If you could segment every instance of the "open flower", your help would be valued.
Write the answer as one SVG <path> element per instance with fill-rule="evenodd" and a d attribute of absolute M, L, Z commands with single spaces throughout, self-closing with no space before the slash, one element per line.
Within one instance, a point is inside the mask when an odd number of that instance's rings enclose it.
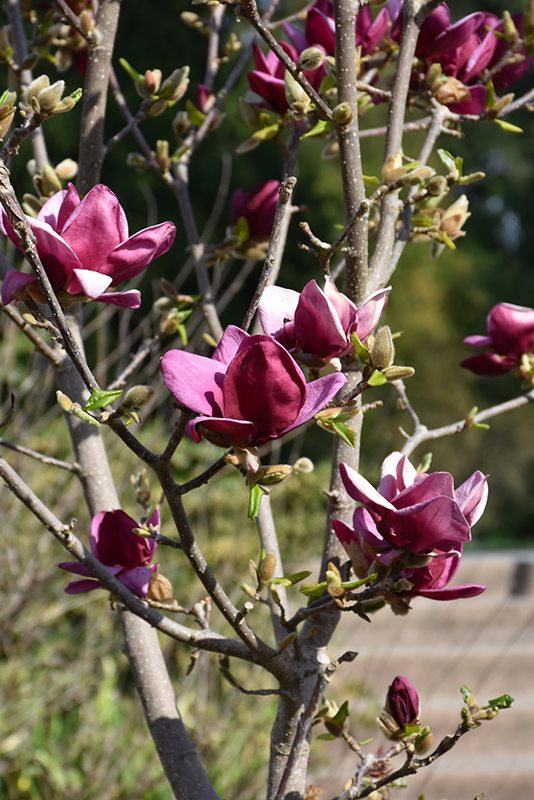
<path fill-rule="evenodd" d="M 228 326 L 212 358 L 177 350 L 168 351 L 162 359 L 162 372 L 165 383 L 180 405 L 202 415 L 188 423 L 186 431 L 196 443 L 204 438 L 221 447 L 255 448 L 267 441 L 280 438 L 289 431 L 307 422 L 330 401 L 347 379 L 341 375 L 329 375 L 307 385 L 302 371 L 283 346 L 270 337 L 261 335 L 251 336 L 234 326 Z"/>
<path fill-rule="evenodd" d="M 484 587 L 472 585 L 446 587 L 458 569 L 462 553 L 463 543 L 470 540 L 471 528 L 481 516 L 486 505 L 488 490 L 485 476 L 479 470 L 455 490 L 450 473 L 419 474 L 404 455 L 396 452 L 386 458 L 382 465 L 380 485 L 378 491 L 364 478 L 344 463 L 339 467 L 347 493 L 361 505 L 354 512 L 352 528 L 339 520 L 333 520 L 335 533 L 351 559 L 355 573 L 361 577 L 367 575 L 373 562 L 387 569 L 401 557 L 406 564 L 398 576 L 408 582 L 404 589 L 399 582 L 401 598 L 387 597 L 392 604 L 401 604 L 402 599 L 420 595 L 439 600 L 445 600 L 473 596 L 484 591 Z"/>
<path fill-rule="evenodd" d="M 347 354 L 353 350 L 350 340 L 352 334 L 356 333 L 360 341 L 364 341 L 375 328 L 387 304 L 390 288 L 383 289 L 372 294 L 359 309 L 344 295 L 338 291 L 333 281 L 327 279 L 322 290 L 315 281 L 309 282 L 300 294 L 292 290 L 272 286 L 265 289 L 258 310 L 263 330 L 282 344 L 300 361 L 310 367 L 324 366 L 330 360 Z"/>
<path fill-rule="evenodd" d="M 248 77 L 250 89 L 266 101 L 266 105 L 271 109 L 281 114 L 285 113 L 288 109 L 285 86 L 285 67 L 272 50 L 264 54 L 257 45 L 253 45 L 253 52 L 256 69 L 249 72 Z M 298 63 L 298 53 L 294 47 L 285 42 L 280 42 L 280 46 L 294 62 Z M 308 77 L 310 73 L 303 73 Z"/>
<path fill-rule="evenodd" d="M 142 597 L 146 597 L 151 576 L 157 571 L 159 564 L 148 566 L 153 557 L 157 545 L 153 539 L 141 537 L 132 531 L 139 527 L 137 522 L 121 510 L 102 511 L 91 520 L 90 549 L 95 558 L 113 575 L 131 591 Z M 84 579 L 69 583 L 64 592 L 71 594 L 76 594 L 91 591 L 98 588 L 104 588 L 92 575 L 84 565 L 77 561 L 60 563 L 59 567 L 75 574 L 84 576 Z M 159 528 L 160 522 L 159 511 L 155 510 L 146 524 Z"/>
<path fill-rule="evenodd" d="M 37 251 L 54 289 L 76 300 L 90 299 L 130 308 L 139 308 L 141 294 L 136 290 L 121 292 L 106 292 L 107 289 L 136 276 L 155 259 L 169 250 L 175 238 L 175 226 L 170 222 L 165 222 L 129 236 L 126 216 L 116 196 L 105 185 L 96 185 L 81 201 L 73 185 L 69 184 L 68 189 L 57 193 L 45 203 L 35 219 L 28 217 L 28 222 L 37 240 Z M 1 300 L 4 305 L 18 298 L 14 292 L 22 292 L 38 279 L 34 276 L 10 270 L 2 283 Z M 20 249 L 18 239 L 3 209 L 0 228 Z"/>
<path fill-rule="evenodd" d="M 461 362 L 461 366 L 466 368 L 478 375 L 493 376 L 501 375 L 518 370 L 524 357 L 530 362 L 534 360 L 534 309 L 506 303 L 499 303 L 490 312 L 487 318 L 487 336 L 472 335 L 464 339 L 464 343 L 473 348 L 489 348 L 490 352 L 481 353 L 470 357 Z"/>

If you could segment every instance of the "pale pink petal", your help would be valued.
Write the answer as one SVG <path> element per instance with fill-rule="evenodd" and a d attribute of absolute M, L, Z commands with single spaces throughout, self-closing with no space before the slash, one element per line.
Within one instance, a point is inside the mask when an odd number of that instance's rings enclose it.
<path fill-rule="evenodd" d="M 171 350 L 164 355 L 161 362 L 161 367 L 164 381 L 167 387 L 181 405 L 198 413 L 218 416 L 222 416 L 223 402 L 222 384 L 226 370 L 220 361 L 179 350 Z"/>
<path fill-rule="evenodd" d="M 394 511 L 395 507 L 384 497 L 361 475 L 348 465 L 342 463 L 340 466 L 340 473 L 346 490 L 351 497 L 358 502 L 375 506 L 389 510 Z"/>
<path fill-rule="evenodd" d="M 109 276 L 100 274 L 100 273 L 85 269 L 74 269 L 71 273 L 64 288 L 72 295 L 82 294 L 94 300 L 99 298 L 111 284 L 111 279 Z"/>
<path fill-rule="evenodd" d="M 176 231 L 174 224 L 170 222 L 165 222 L 138 232 L 106 254 L 105 258 L 98 268 L 99 272 L 111 276 L 113 280 L 113 286 L 137 276 L 143 270 L 154 260 L 168 251 L 174 242 Z"/>
<path fill-rule="evenodd" d="M 487 477 L 481 471 L 477 471 L 455 490 L 455 496 L 459 506 L 471 527 L 478 521 L 483 513 L 486 506 L 488 495 L 488 490 Z"/>
<path fill-rule="evenodd" d="M 97 271 L 105 261 L 108 254 L 126 238 L 128 233 L 126 220 L 124 212 L 116 196 L 105 186 L 100 184 L 92 188 L 72 213 L 61 231 L 62 237 L 77 255 L 84 268 Z"/>

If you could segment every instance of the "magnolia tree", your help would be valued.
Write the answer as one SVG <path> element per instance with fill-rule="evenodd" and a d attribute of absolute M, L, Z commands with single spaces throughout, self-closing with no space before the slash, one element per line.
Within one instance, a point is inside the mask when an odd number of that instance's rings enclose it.
<path fill-rule="evenodd" d="M 46 458 L 9 440 L 10 424 L 18 409 L 16 396 L 5 404 L 2 445 L 76 474 L 93 522 L 87 532 L 56 516 L 5 458 L 0 458 L 2 481 L 72 556 L 58 566 L 77 577 L 64 588 L 69 595 L 104 589 L 110 595 L 150 733 L 174 796 L 190 800 L 218 797 L 180 717 L 157 632 L 192 650 L 214 654 L 235 691 L 244 691 L 231 668 L 240 659 L 252 673 L 269 673 L 276 703 L 265 795 L 269 799 L 316 797 L 307 780 L 312 725 L 319 723 L 356 753 L 358 765 L 337 800 L 388 796 L 389 787 L 445 755 L 461 737 L 511 704 L 509 695 L 478 704 L 467 688 L 458 728 L 440 742 L 421 723 L 417 690 L 400 674 L 389 687 L 379 725 L 391 743 L 386 749 L 358 743 L 348 733 L 348 707 L 324 703 L 325 692 L 341 663 L 354 660 L 355 652 L 329 653 L 329 642 L 343 614 L 371 621 L 376 614 L 407 614 L 420 596 L 439 602 L 467 603 L 485 587 L 454 584 L 463 549 L 487 502 L 488 478 L 478 470 L 457 487 L 452 475 L 409 460 L 416 445 L 472 427 L 534 400 L 534 310 L 502 302 L 488 312 L 488 330 L 469 337 L 465 344 L 480 351 L 461 364 L 478 375 L 514 374 L 518 380 L 517 397 L 438 429 L 429 429 L 410 403 L 404 385 L 415 369 L 395 363 L 394 333 L 381 322 L 406 244 L 426 239 L 434 257 L 464 235 L 469 200 L 459 187 L 484 178 L 455 156 L 455 138 L 468 126 L 490 120 L 513 132 L 512 112 L 533 103 L 534 89 L 514 97 L 511 86 L 527 74 L 534 49 L 534 4 L 530 2 L 523 15 L 497 17 L 482 10 L 453 22 L 447 6 L 437 0 L 319 1 L 289 11 L 275 0 L 261 10 L 254 0 L 210 0 L 196 13 L 184 10 L 181 22 L 206 33 L 207 69 L 191 100 L 189 66 L 180 64 L 169 76 L 143 63 L 142 53 L 117 77 L 113 53 L 120 8 L 118 0 L 58 0 L 45 6 L 5 0 L 9 23 L 2 31 L 2 56 L 9 70 L 9 87 L 1 98 L 0 224 L 11 263 L 3 262 L 2 312 L 51 364 L 73 451 L 73 466 Z M 320 573 L 285 574 L 269 494 L 293 472 L 309 469 L 308 459 L 281 465 L 270 457 L 283 437 L 317 423 L 333 446 Z M 237 190 L 226 202 L 230 224 L 221 243 L 202 239 L 193 209 L 188 173 L 201 144 L 222 123 L 226 99 L 247 69 L 249 92 L 238 100 L 249 138 L 235 142 L 236 159 L 257 158 L 265 147 L 279 147 L 285 159 L 282 171 L 261 185 Z M 83 312 L 102 302 L 114 306 L 118 317 L 142 305 L 135 279 L 173 246 L 175 224 L 184 230 L 199 290 L 184 295 L 179 280 L 163 280 L 151 317 L 160 323 L 109 384 L 98 383 L 98 359 L 85 357 Z M 250 497 L 248 515 L 254 522 L 262 557 L 251 563 L 252 583 L 241 596 L 227 575 L 216 575 L 200 548 L 183 497 L 206 487 L 223 469 L 239 471 Z M 341 174 L 345 219 L 337 241 L 325 242 L 301 222 L 311 277 L 300 293 L 288 287 L 283 255 L 294 206 L 297 164 L 312 137 L 323 139 L 324 155 Z M 152 172 L 176 197 L 177 217 L 130 234 L 118 189 L 99 182 L 104 158 L 126 135 L 136 141 L 130 165 Z M 367 389 L 389 384 L 383 392 L 396 392 L 411 420 L 411 429 L 384 460 L 378 488 L 358 471 L 361 429 L 365 418 Z M 136 498 L 141 507 L 134 519 L 122 510 L 101 437 L 104 426 L 139 460 Z M 138 408 L 153 402 L 154 388 L 135 379 L 142 367 L 156 384 L 159 369 L 174 410 L 166 446 L 156 453 L 147 445 Z M 78 159 L 51 166 L 45 148 L 49 119 L 74 107 L 82 105 Z M 176 482 L 173 459 L 187 440 L 210 442 L 213 464 L 184 483 Z M 28 136 L 34 153 L 30 168 L 37 194 L 18 198 L 10 177 L 11 165 Z M 383 137 L 383 164 L 380 174 L 367 176 L 359 148 L 362 137 Z M 176 144 L 144 138 L 143 123 L 172 109 Z M 179 557 L 198 581 L 190 598 L 165 577 L 166 566 Z M 83 89 L 65 97 L 65 81 L 41 73 L 42 57 L 59 70 L 78 68 Z M 108 142 L 103 133 L 109 86 L 125 124 Z M 224 329 L 219 312 L 238 291 L 242 314 Z M 406 130 L 424 132 L 424 146 L 417 154 L 402 147 Z M 140 107 L 130 107 L 120 88 L 127 79 L 141 96 Z M 387 108 L 387 127 L 373 128 L 373 111 Z M 247 509 L 235 507 L 235 529 L 242 530 Z M 257 263 L 259 280 L 248 297 L 249 276 Z M 243 267 L 231 280 L 224 268 L 236 260 Z M 159 504 L 171 521 L 162 530 Z M 268 631 L 261 606 L 271 611 Z M 259 549 L 250 532 L 250 555 Z"/>

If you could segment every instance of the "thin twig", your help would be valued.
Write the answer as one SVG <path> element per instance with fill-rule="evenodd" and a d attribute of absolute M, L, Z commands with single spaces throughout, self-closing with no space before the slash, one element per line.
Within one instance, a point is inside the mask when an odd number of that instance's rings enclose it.
<path fill-rule="evenodd" d="M 75 474 L 79 474 L 79 465 L 75 463 L 71 463 L 65 462 L 31 449 L 15 444 L 0 437 L 0 445 L 14 451 L 32 458 L 44 464 L 60 468 Z"/>

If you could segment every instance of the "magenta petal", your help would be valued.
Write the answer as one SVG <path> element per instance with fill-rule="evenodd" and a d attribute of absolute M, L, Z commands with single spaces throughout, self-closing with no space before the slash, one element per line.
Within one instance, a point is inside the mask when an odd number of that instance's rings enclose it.
<path fill-rule="evenodd" d="M 478 348 L 487 347 L 491 346 L 491 340 L 488 336 L 476 335 L 472 335 L 464 338 L 463 342 L 470 347 L 474 348 Z"/>
<path fill-rule="evenodd" d="M 504 375 L 515 367 L 516 361 L 515 357 L 501 356 L 494 353 L 482 353 L 463 360 L 460 365 L 478 375 L 490 377 Z"/>
<path fill-rule="evenodd" d="M 267 286 L 265 289 L 259 304 L 258 313 L 264 332 L 268 335 L 275 335 L 283 328 L 286 321 L 293 320 L 300 296 L 296 291 L 275 286 Z"/>
<path fill-rule="evenodd" d="M 0 300 L 4 306 L 17 299 L 14 294 L 15 291 L 21 291 L 30 283 L 38 282 L 35 275 L 31 275 L 13 270 L 7 271 L 7 273 L 2 283 L 0 295 Z"/>
<path fill-rule="evenodd" d="M 222 385 L 226 369 L 219 361 L 183 351 L 171 350 L 164 355 L 161 362 L 161 367 L 164 381 L 167 387 L 181 405 L 198 413 L 219 416 L 223 415 L 223 402 Z"/>
<path fill-rule="evenodd" d="M 142 597 L 146 597 L 148 590 L 149 582 L 153 571 L 150 567 L 144 566 L 134 568 L 121 571 L 117 576 L 121 583 L 125 586 L 132 592 Z"/>
<path fill-rule="evenodd" d="M 477 85 L 473 86 L 469 86 L 470 99 L 463 102 L 453 103 L 447 104 L 452 112 L 460 114 L 479 114 L 486 110 L 487 96 L 487 91 L 485 86 L 481 85 Z"/>
<path fill-rule="evenodd" d="M 391 501 L 399 494 L 412 485 L 416 481 L 417 472 L 406 456 L 403 455 L 399 452 L 392 452 L 384 461 L 381 468 L 381 474 L 379 488 L 380 494 L 388 500 Z"/>
<path fill-rule="evenodd" d="M 335 51 L 335 26 L 333 18 L 328 17 L 316 8 L 311 8 L 307 16 L 305 32 L 309 45 L 319 44 L 323 46 L 328 55 L 334 55 Z"/>
<path fill-rule="evenodd" d="M 251 90 L 270 103 L 273 109 L 280 113 L 286 113 L 288 106 L 285 91 L 285 85 L 283 80 L 274 77 L 266 73 L 255 71 L 248 72 L 248 78 Z"/>
<path fill-rule="evenodd" d="M 534 309 L 501 302 L 493 308 L 488 316 L 487 325 L 488 334 L 492 346 L 499 354 L 520 356 L 525 353 L 534 351 Z"/>
<path fill-rule="evenodd" d="M 264 441 L 279 436 L 295 423 L 306 396 L 306 385 L 303 374 L 287 351 L 274 340 L 268 337 L 251 337 L 255 343 L 241 350 L 229 365 L 224 383 L 224 416 L 228 418 L 248 420 L 254 423 L 255 431 L 255 442 Z"/>
<path fill-rule="evenodd" d="M 372 486 L 365 478 L 350 467 L 343 463 L 340 466 L 340 473 L 346 490 L 350 497 L 358 502 L 389 510 L 394 511 L 395 507 Z"/>
<path fill-rule="evenodd" d="M 305 353 L 311 353 L 325 359 L 336 357 L 341 354 L 347 344 L 347 337 L 334 306 L 315 281 L 311 281 L 303 289 L 295 313 L 295 332 L 297 347 Z"/>
<path fill-rule="evenodd" d="M 186 432 L 197 444 L 202 437 L 220 447 L 234 447 L 246 448 L 256 443 L 257 440 L 254 423 L 247 421 L 216 417 L 202 416 L 189 422 L 186 428 Z"/>
<path fill-rule="evenodd" d="M 90 543 L 93 554 L 103 564 L 107 566 L 117 566 L 129 568 L 145 565 L 152 559 L 156 544 L 154 540 L 141 537 L 132 532 L 133 528 L 139 527 L 137 522 L 122 510 L 102 511 L 94 517 L 91 523 L 91 530 Z M 159 524 L 159 512 L 155 512 L 151 519 L 153 524 Z"/>
<path fill-rule="evenodd" d="M 481 471 L 476 471 L 462 484 L 455 491 L 455 496 L 459 506 L 467 521 L 471 528 L 479 520 L 486 506 L 488 495 L 487 477 Z"/>
<path fill-rule="evenodd" d="M 51 283 L 55 289 L 64 289 L 71 272 L 76 269 L 84 268 L 76 254 L 64 240 L 47 224 L 36 219 L 29 221 L 37 242 L 37 250 Z"/>
<path fill-rule="evenodd" d="M 450 499 L 454 499 L 454 485 L 452 476 L 448 473 L 440 472 L 420 475 L 417 480 L 413 480 L 412 484 L 398 494 L 396 498 L 392 501 L 394 506 L 398 510 L 413 506 L 432 498 L 440 496 L 444 496 Z"/>
<path fill-rule="evenodd" d="M 76 208 L 61 231 L 61 235 L 67 244 L 71 246 L 86 269 L 98 271 L 105 261 L 108 254 L 128 236 L 126 219 L 117 197 L 105 186 L 100 184 L 92 188 Z"/>
<path fill-rule="evenodd" d="M 212 356 L 212 360 L 217 361 L 227 366 L 236 355 L 239 350 L 251 339 L 250 335 L 234 325 L 230 325 L 225 330 Z"/>
<path fill-rule="evenodd" d="M 388 287 L 371 294 L 356 313 L 356 325 L 351 328 L 351 333 L 355 330 L 360 341 L 364 342 L 377 325 L 384 311 L 388 301 L 391 287 Z"/>
<path fill-rule="evenodd" d="M 485 591 L 487 587 L 480 585 L 467 584 L 440 589 L 431 589 L 418 591 L 418 595 L 429 599 L 445 601 L 450 600 L 474 597 L 479 595 Z"/>
<path fill-rule="evenodd" d="M 94 300 L 104 293 L 111 283 L 111 277 L 86 269 L 74 269 L 71 273 L 65 287 L 68 292 L 73 295 L 82 294 Z"/>
<path fill-rule="evenodd" d="M 470 529 L 465 518 L 455 500 L 447 497 L 434 497 L 419 504 L 399 511 L 387 517 L 388 535 L 394 545 L 409 552 L 420 553 L 429 552 L 435 549 L 450 550 L 470 539 Z"/>
<path fill-rule="evenodd" d="M 87 580 L 74 581 L 70 582 L 64 590 L 65 593 L 75 595 L 73 594 L 85 593 L 99 588 L 103 588 L 101 584 L 96 580 L 87 579 Z"/>
<path fill-rule="evenodd" d="M 68 571 L 74 574 L 85 576 L 91 576 L 92 574 L 81 562 L 75 561 L 73 562 L 63 562 L 58 564 L 58 567 L 66 571 Z"/>
<path fill-rule="evenodd" d="M 112 277 L 112 286 L 135 277 L 154 260 L 168 251 L 174 242 L 176 231 L 174 224 L 170 222 L 165 222 L 138 232 L 109 252 L 100 267 L 99 272 Z"/>
<path fill-rule="evenodd" d="M 108 292 L 96 298 L 97 301 L 131 309 L 136 309 L 140 307 L 141 303 L 141 293 L 137 290 L 130 290 L 122 292 Z"/>

